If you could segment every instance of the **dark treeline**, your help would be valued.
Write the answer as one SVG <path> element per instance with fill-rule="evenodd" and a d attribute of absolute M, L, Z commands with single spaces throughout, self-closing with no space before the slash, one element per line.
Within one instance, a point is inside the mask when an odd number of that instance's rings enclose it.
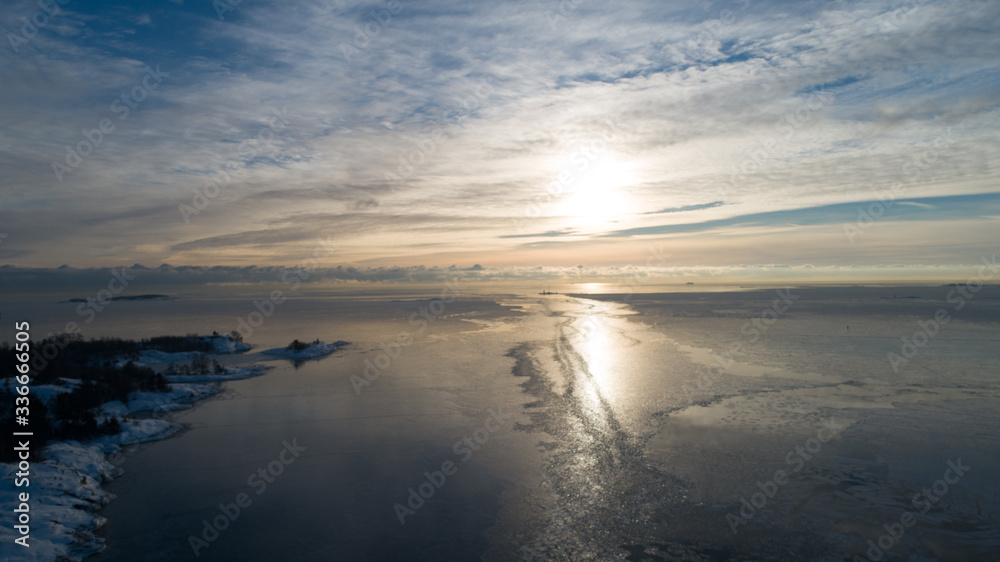
<path fill-rule="evenodd" d="M 0 430 L 6 434 L 17 431 L 29 431 L 34 434 L 31 438 L 32 450 L 37 450 L 50 440 L 86 439 L 106 434 L 114 434 L 120 432 L 120 422 L 115 417 L 100 425 L 92 410 L 109 401 L 128 402 L 129 393 L 136 391 L 167 392 L 169 388 L 166 379 L 149 367 L 135 365 L 132 361 L 139 358 L 139 351 L 153 349 L 166 352 L 211 351 L 213 347 L 211 340 L 197 335 L 153 337 L 139 342 L 114 338 L 84 340 L 80 334 L 61 334 L 32 343 L 31 379 L 29 387 L 51 384 L 73 389 L 57 395 L 48 405 L 29 392 L 30 425 L 26 426 L 17 423 L 14 385 L 0 388 Z M 17 351 L 4 341 L 0 346 L 0 379 L 12 379 L 20 374 L 15 370 Z M 10 462 L 16 460 L 12 447 L 0 448 L 0 462 Z M 207 357 L 199 354 L 195 363 L 207 363 Z M 77 379 L 79 383 L 68 384 L 59 379 Z M 117 366 L 123 359 L 128 361 L 124 366 Z"/>
<path fill-rule="evenodd" d="M 301 351 L 309 347 L 310 344 L 300 342 L 297 338 L 286 347 L 286 349 L 294 351 Z"/>
<path fill-rule="evenodd" d="M 143 349 L 152 349 L 171 353 L 192 351 L 211 352 L 214 348 L 211 339 L 195 335 L 188 335 L 186 336 L 160 336 L 142 340 Z"/>

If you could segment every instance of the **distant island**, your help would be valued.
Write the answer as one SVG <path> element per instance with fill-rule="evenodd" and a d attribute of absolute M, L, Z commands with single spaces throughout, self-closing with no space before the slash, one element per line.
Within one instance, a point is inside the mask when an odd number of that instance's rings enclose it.
<path fill-rule="evenodd" d="M 111 302 L 120 301 L 137 301 L 160 300 L 172 300 L 176 298 L 172 296 L 160 294 L 141 294 L 143 295 L 122 296 L 112 297 L 106 300 Z M 84 303 L 89 301 L 83 298 L 72 298 L 64 301 L 60 301 L 60 304 L 71 303 Z"/>
<path fill-rule="evenodd" d="M 261 352 L 267 355 L 274 355 L 293 360 L 298 360 L 315 359 L 329 355 L 336 351 L 339 347 L 346 346 L 350 342 L 342 341 L 338 341 L 328 344 L 317 339 L 310 343 L 301 342 L 296 339 L 287 346 L 283 348 L 275 348 Z"/>

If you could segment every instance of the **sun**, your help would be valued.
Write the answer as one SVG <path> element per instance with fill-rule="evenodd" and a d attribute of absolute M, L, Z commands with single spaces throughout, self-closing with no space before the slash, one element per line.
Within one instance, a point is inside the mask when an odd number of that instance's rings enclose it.
<path fill-rule="evenodd" d="M 554 210 L 554 214 L 565 218 L 571 226 L 579 227 L 586 226 L 594 226 L 621 218 L 627 211 L 627 200 L 623 188 L 634 183 L 634 178 L 631 166 L 615 158 L 608 156 L 580 167 L 565 187 L 565 194 Z"/>

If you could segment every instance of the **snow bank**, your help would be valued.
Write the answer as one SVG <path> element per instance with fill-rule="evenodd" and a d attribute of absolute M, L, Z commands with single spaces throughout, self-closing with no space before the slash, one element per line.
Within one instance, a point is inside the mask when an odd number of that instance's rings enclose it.
<path fill-rule="evenodd" d="M 98 409 L 98 413 L 106 418 L 113 417 L 120 417 L 133 413 L 143 411 L 152 411 L 161 412 L 185 409 L 193 402 L 220 392 L 218 387 L 199 384 L 187 384 L 176 383 L 168 385 L 171 389 L 168 393 L 146 392 L 133 392 L 129 394 L 129 400 L 127 404 L 120 401 L 116 401 L 105 403 Z M 195 377 L 176 377 L 187 379 Z"/>
<path fill-rule="evenodd" d="M 85 444 L 75 441 L 53 443 L 40 450 L 46 461 L 32 464 L 30 487 L 20 488 L 13 485 L 17 468 L 14 464 L 0 464 L 0 509 L 9 514 L 19 503 L 17 494 L 25 491 L 29 492 L 30 519 L 29 548 L 19 547 L 12 542 L 20 535 L 11 525 L 0 526 L 0 539 L 9 553 L 18 548 L 19 560 L 45 561 L 62 560 L 78 561 L 104 550 L 104 540 L 94 534 L 107 520 L 94 513 L 113 499 L 113 495 L 101 489 L 99 485 L 120 475 L 122 470 L 108 461 L 105 454 L 118 451 L 120 446 L 162 439 L 174 434 L 182 428 L 179 424 L 160 419 L 121 420 L 122 433 L 92 440 Z"/>
<path fill-rule="evenodd" d="M 108 447 L 102 444 L 92 443 L 84 445 L 77 441 L 73 440 L 64 442 L 57 442 L 46 446 L 42 451 L 48 463 L 73 469 L 82 474 L 99 481 L 108 481 L 117 477 L 122 473 L 122 469 L 109 462 L 105 457 L 105 453 L 118 451 L 118 447 Z"/>
<path fill-rule="evenodd" d="M 73 387 L 68 386 L 48 385 L 38 385 L 36 386 L 31 386 L 30 390 L 32 397 L 46 403 L 47 405 L 52 403 L 57 395 L 73 391 Z"/>
<path fill-rule="evenodd" d="M 13 484 L 17 467 L 12 464 L 0 464 L 2 483 L 0 487 L 0 505 L 7 514 L 17 506 L 17 494 L 27 490 L 29 494 L 30 524 L 29 548 L 17 547 L 12 541 L 20 535 L 11 525 L 0 526 L 0 539 L 7 552 L 14 553 L 13 549 L 19 549 L 19 560 L 51 561 L 61 557 L 65 560 L 80 560 L 104 550 L 104 540 L 93 533 L 107 521 L 94 513 L 114 497 L 100 488 L 100 484 L 120 474 L 120 470 L 105 459 L 106 447 L 94 444 L 83 445 L 74 440 L 63 443 L 55 443 L 41 450 L 49 460 L 33 465 L 30 488 L 18 488 Z"/>
<path fill-rule="evenodd" d="M 154 364 L 189 361 L 201 353 L 212 354 L 236 354 L 245 352 L 251 349 L 252 345 L 234 340 L 229 336 L 202 336 L 198 339 L 211 343 L 212 349 L 204 351 L 166 352 L 158 350 L 147 349 L 139 352 L 140 357 L 136 364 L 142 366 L 150 366 Z M 129 360 L 121 360 L 118 365 L 124 365 Z"/>
<path fill-rule="evenodd" d="M 84 443 L 73 441 L 51 443 L 40 451 L 45 462 L 33 462 L 30 488 L 15 487 L 16 464 L 0 463 L 0 510 L 11 514 L 19 503 L 17 493 L 27 491 L 30 495 L 30 549 L 18 546 L 12 541 L 20 535 L 11 525 L 0 526 L 0 540 L 5 553 L 18 554 L 18 559 L 27 561 L 82 560 L 104 550 L 104 540 L 94 534 L 107 520 L 94 513 L 114 497 L 100 488 L 100 484 L 121 475 L 122 470 L 107 460 L 106 454 L 118 452 L 122 446 L 164 439 L 180 431 L 183 426 L 164 419 L 120 419 L 125 415 L 144 410 L 167 411 L 189 407 L 190 403 L 220 392 L 219 387 L 193 383 L 194 377 L 179 377 L 192 382 L 171 384 L 168 393 L 132 392 L 127 404 L 118 401 L 102 404 L 97 415 L 106 419 L 118 416 L 121 427 L 121 433 L 97 438 Z M 255 366 L 228 370 L 226 374 L 206 376 L 206 380 L 229 380 L 226 376 L 243 378 L 260 374 L 266 367 Z M 39 394 L 53 396 L 63 391 L 61 387 L 55 386 Z M 32 388 L 33 393 L 38 390 L 41 386 Z"/>
<path fill-rule="evenodd" d="M 206 336 L 207 338 L 211 338 L 214 349 L 214 353 L 223 354 L 231 354 L 242 353 L 250 350 L 252 345 L 234 340 L 229 336 Z"/>
<path fill-rule="evenodd" d="M 81 381 L 74 379 L 64 379 L 59 379 L 67 384 L 65 385 L 55 385 L 51 384 L 45 385 L 30 385 L 32 399 L 33 398 L 50 405 L 58 395 L 72 391 L 77 385 L 78 387 Z M 11 390 L 18 385 L 14 378 L 7 378 L 0 381 L 0 386 Z"/>
<path fill-rule="evenodd" d="M 264 354 L 273 355 L 289 359 L 303 360 L 316 358 L 326 356 L 331 354 L 338 348 L 349 344 L 344 341 L 338 341 L 330 344 L 323 342 L 314 342 L 309 344 L 306 348 L 297 351 L 286 348 L 276 348 L 267 350 L 262 352 Z"/>
<path fill-rule="evenodd" d="M 128 445 L 164 439 L 176 433 L 182 429 L 181 425 L 162 419 L 128 419 L 120 421 L 122 432 L 117 434 L 98 438 L 88 442 L 115 451 L 117 446 Z"/>

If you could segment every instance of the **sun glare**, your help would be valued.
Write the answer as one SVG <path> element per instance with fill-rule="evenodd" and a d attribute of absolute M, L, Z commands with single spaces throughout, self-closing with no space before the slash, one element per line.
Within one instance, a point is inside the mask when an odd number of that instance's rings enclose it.
<path fill-rule="evenodd" d="M 570 225 L 578 227 L 595 225 L 619 219 L 627 212 L 626 197 L 621 189 L 633 183 L 633 176 L 630 167 L 620 161 L 610 158 L 604 158 L 577 173 L 571 182 L 567 182 L 565 195 L 554 211 L 558 215 L 566 218 Z"/>

